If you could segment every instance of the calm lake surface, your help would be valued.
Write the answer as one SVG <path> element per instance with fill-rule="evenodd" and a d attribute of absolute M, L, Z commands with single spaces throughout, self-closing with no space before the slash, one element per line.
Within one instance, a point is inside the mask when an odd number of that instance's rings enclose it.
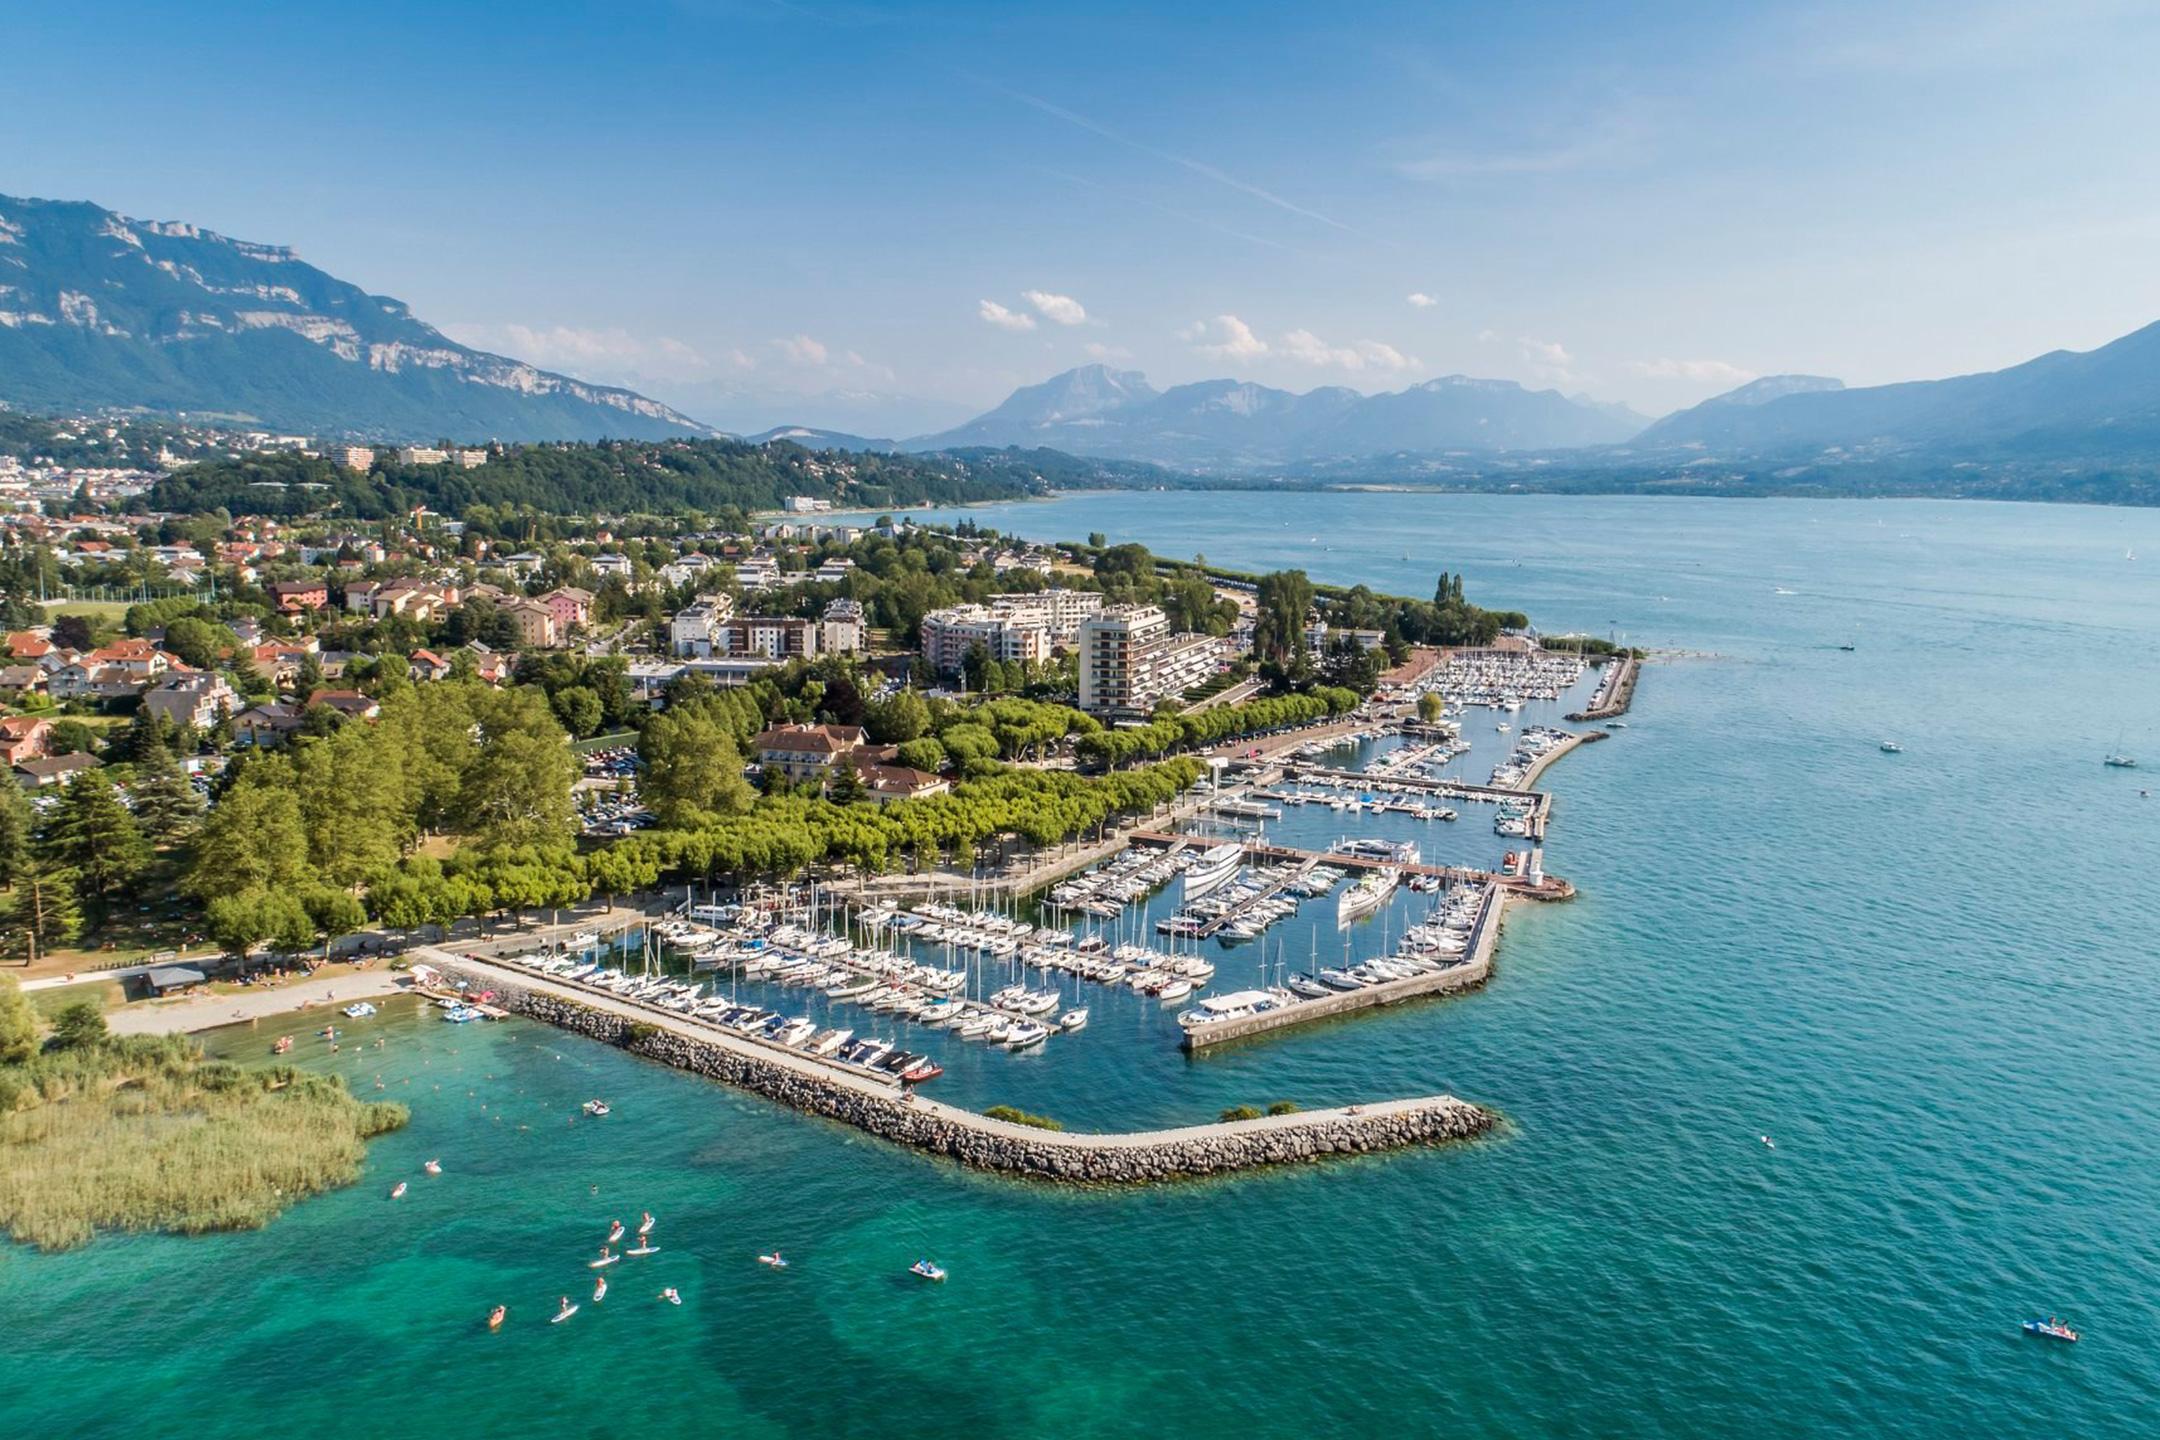
<path fill-rule="evenodd" d="M 1559 801 L 1546 863 L 1582 887 L 1578 902 L 1511 913 L 1494 982 L 1477 995 L 1295 1033 L 1192 1063 L 1120 1037 L 1162 1019 L 1137 1008 L 1010 1065 L 956 1068 L 949 1099 L 1017 1102 L 1086 1125 L 1201 1118 L 1228 1104 L 1453 1091 L 1504 1111 L 1505 1133 L 1472 1146 L 1133 1193 L 1065 1193 L 976 1176 L 529 1024 L 449 1027 L 396 1004 L 317 1061 L 413 1106 L 412 1127 L 375 1145 L 366 1178 L 251 1235 L 103 1240 L 68 1256 L 0 1253 L 0 1433 L 10 1435 L 895 1436 L 1447 1434 L 1489 1436 L 2149 1436 L 2160 1391 L 2160 804 L 2100 757 L 2120 747 L 2159 767 L 2160 512 L 1976 504 L 1180 493 L 1089 496 L 972 511 L 980 522 L 1046 539 L 1100 532 L 1174 554 L 1425 595 L 1439 570 L 1462 571 L 1472 600 L 1686 655 L 1648 670 L 1627 729 L 1546 773 Z M 586 1266 L 610 1218 L 654 1210 L 661 1254 L 617 1265 L 600 1306 Z M 2055 1311 L 2085 1329 L 2076 1347 L 2024 1338 L 2016 1322 Z M 1489 849 L 1487 821 L 1468 813 L 1448 845 Z M 941 1287 L 903 1273 L 925 1253 L 952 1272 Z M 562 1293 L 588 1303 L 567 1325 L 544 1323 Z M 604 1122 L 577 1116 L 588 1095 L 614 1103 Z M 217 1042 L 258 1055 L 270 1032 Z"/>

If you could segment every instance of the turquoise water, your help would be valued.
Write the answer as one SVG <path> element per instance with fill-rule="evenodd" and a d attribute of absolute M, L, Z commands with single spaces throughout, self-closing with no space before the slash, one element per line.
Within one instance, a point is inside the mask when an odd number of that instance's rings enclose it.
<path fill-rule="evenodd" d="M 2160 1009 L 2152 955 L 2160 804 L 2098 758 L 2119 743 L 2153 763 L 2160 514 L 1986 505 L 1174 494 L 1072 498 L 979 517 L 1032 535 L 1144 538 L 1164 551 L 1422 592 L 1437 569 L 1465 571 L 1472 598 L 1690 653 L 1647 673 L 1629 729 L 1547 772 L 1560 801 L 1547 862 L 1583 888 L 1577 903 L 1512 912 L 1494 984 L 1472 997 L 1321 1028 L 1191 1064 L 1114 1035 L 968 1082 L 1072 1119 L 1205 1115 L 1227 1103 L 1453 1090 L 1506 1112 L 1503 1136 L 1470 1146 L 1139 1193 L 1061 1193 L 975 1176 L 526 1024 L 450 1027 L 393 1008 L 329 1063 L 414 1105 L 413 1126 L 375 1146 L 364 1181 L 247 1236 L 105 1240 L 73 1255 L 0 1257 L 0 1410 L 6 1434 L 660 1435 L 1427 1434 L 1526 1436 L 2148 1435 L 2160 1388 Z M 609 1217 L 656 1211 L 662 1254 L 616 1267 L 607 1302 L 549 1328 L 555 1296 L 590 1293 L 589 1256 Z M 2086 1330 L 2074 1348 L 2024 1339 L 2015 1321 L 2055 1310 Z M 902 1273 L 923 1252 L 952 1271 L 940 1288 Z M 615 1103 L 605 1122 L 576 1118 L 590 1094 Z M 752 1257 L 778 1245 L 795 1263 L 775 1274 Z M 496 1301 L 513 1307 L 502 1335 L 480 1324 Z"/>

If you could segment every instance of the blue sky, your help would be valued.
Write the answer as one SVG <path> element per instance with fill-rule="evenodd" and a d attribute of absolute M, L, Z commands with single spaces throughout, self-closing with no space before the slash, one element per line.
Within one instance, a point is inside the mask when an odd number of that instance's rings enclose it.
<path fill-rule="evenodd" d="M 913 5 L 814 0 L 465 4 L 123 4 L 11 5 L 0 192 L 74 198 L 292 246 L 329 272 L 402 300 L 458 338 L 597 379 L 633 383 L 730 429 L 797 420 L 899 435 L 952 422 L 1061 369 L 1099 359 L 1165 384 L 1227 374 L 1297 389 L 1332 383 L 1377 391 L 1452 372 L 1505 377 L 1663 412 L 1762 373 L 1810 372 L 1870 383 L 1997 367 L 2052 348 L 2089 348 L 2160 317 L 2159 9 L 2111 3 L 1912 5 Z"/>

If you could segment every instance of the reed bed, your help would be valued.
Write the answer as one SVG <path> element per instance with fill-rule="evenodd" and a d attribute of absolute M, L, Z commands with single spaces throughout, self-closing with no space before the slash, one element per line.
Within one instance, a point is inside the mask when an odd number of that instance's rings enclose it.
<path fill-rule="evenodd" d="M 368 1139 L 405 1124 L 403 1105 L 360 1102 L 339 1079 L 285 1067 L 248 1068 L 206 1059 L 192 1041 L 129 1037 L 45 1053 L 22 1065 L 0 1066 L 0 1226 L 19 1241 L 54 1251 L 80 1245 L 102 1230 L 195 1233 L 262 1226 L 300 1199 L 356 1180 Z"/>

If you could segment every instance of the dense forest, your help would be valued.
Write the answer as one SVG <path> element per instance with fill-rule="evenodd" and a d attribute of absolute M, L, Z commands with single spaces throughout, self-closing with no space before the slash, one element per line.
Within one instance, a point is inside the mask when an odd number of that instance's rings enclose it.
<path fill-rule="evenodd" d="M 756 446 L 733 439 L 549 444 L 490 448 L 488 462 L 469 470 L 453 465 L 403 465 L 385 451 L 370 472 L 355 472 L 325 460 L 291 455 L 253 455 L 190 466 L 167 477 L 139 500 L 140 509 L 199 513 L 216 510 L 286 516 L 331 512 L 364 520 L 389 516 L 422 505 L 456 517 L 477 506 L 548 513 L 601 514 L 698 514 L 776 509 L 789 496 L 809 496 L 863 509 L 1018 498 L 1057 487 L 1128 482 L 1153 471 L 1150 467 L 1078 460 L 1053 451 L 989 450 L 914 455 L 813 451 L 782 441 Z"/>

